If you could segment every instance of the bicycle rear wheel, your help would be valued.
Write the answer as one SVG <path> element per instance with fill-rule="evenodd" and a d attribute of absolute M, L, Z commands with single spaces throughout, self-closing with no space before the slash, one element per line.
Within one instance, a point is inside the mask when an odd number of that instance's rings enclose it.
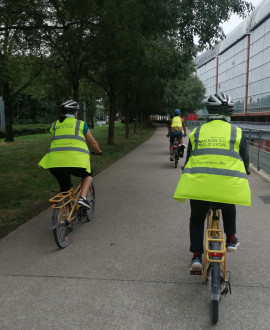
<path fill-rule="evenodd" d="M 213 324 L 216 324 L 218 322 L 219 308 L 219 302 L 215 300 L 211 300 L 211 319 Z"/>
<path fill-rule="evenodd" d="M 175 168 L 177 168 L 178 162 L 178 152 L 176 148 L 174 151 L 174 158 L 175 164 Z"/>
<path fill-rule="evenodd" d="M 89 189 L 86 197 L 89 202 L 90 206 L 90 209 L 87 209 L 86 213 L 86 217 L 87 221 L 91 221 L 93 219 L 95 210 L 95 191 L 94 184 L 92 183 Z"/>
<path fill-rule="evenodd" d="M 54 238 L 56 243 L 58 247 L 63 249 L 64 248 L 68 245 L 71 239 L 72 233 L 72 223 L 70 223 L 66 220 L 66 216 L 63 209 L 59 208 L 60 209 L 54 209 L 53 213 L 52 224 Z"/>
<path fill-rule="evenodd" d="M 211 320 L 214 325 L 218 322 L 219 312 L 219 303 L 221 295 L 221 272 L 220 263 L 211 263 Z"/>

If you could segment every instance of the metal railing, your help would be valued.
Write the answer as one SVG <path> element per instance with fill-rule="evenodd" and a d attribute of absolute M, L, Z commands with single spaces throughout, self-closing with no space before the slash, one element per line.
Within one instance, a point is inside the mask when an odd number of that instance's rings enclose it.
<path fill-rule="evenodd" d="M 249 149 L 250 162 L 254 164 L 257 168 L 257 171 L 261 169 L 270 174 L 270 123 L 256 123 L 234 122 L 230 122 L 234 125 L 242 128 L 243 132 L 247 138 Z M 187 127 L 190 129 L 200 126 L 206 122 L 204 121 L 187 121 Z"/>
<path fill-rule="evenodd" d="M 240 127 L 244 129 L 249 129 L 263 130 L 270 131 L 270 123 L 268 122 L 248 122 L 232 121 L 231 123 L 236 126 Z"/>
<path fill-rule="evenodd" d="M 266 172 L 270 174 L 270 131 L 262 130 L 257 130 L 249 128 L 244 128 L 243 131 L 246 137 L 247 137 L 249 148 L 250 162 L 254 164 L 257 168 L 257 170 L 263 169 Z"/>

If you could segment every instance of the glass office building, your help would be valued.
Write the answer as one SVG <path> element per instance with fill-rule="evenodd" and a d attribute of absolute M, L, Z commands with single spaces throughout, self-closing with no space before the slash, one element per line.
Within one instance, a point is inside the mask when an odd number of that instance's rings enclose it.
<path fill-rule="evenodd" d="M 197 57 L 195 61 L 197 70 L 197 75 L 203 83 L 206 89 L 206 95 L 218 92 L 223 91 L 231 95 L 235 104 L 234 120 L 239 120 L 262 121 L 270 121 L 270 0 L 263 0 L 257 7 L 252 14 L 248 17 L 240 24 L 222 41 L 212 50 L 208 50 Z M 207 114 L 206 109 L 201 109 L 198 113 L 199 116 L 203 117 Z"/>

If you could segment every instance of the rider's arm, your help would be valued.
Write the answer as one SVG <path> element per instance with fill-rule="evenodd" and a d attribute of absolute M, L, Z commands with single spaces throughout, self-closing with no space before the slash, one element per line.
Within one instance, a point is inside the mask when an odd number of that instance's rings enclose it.
<path fill-rule="evenodd" d="M 182 119 L 182 125 L 184 132 L 184 138 L 187 134 L 186 133 L 186 127 L 185 122 L 182 118 L 181 121 Z"/>
<path fill-rule="evenodd" d="M 96 154 L 98 154 L 102 152 L 97 142 L 91 133 L 89 129 L 88 129 L 87 133 L 85 135 L 86 142 L 93 148 Z"/>
<path fill-rule="evenodd" d="M 242 135 L 239 147 L 239 153 L 242 159 L 247 173 L 249 172 L 249 153 L 248 146 L 246 138 L 244 134 L 242 134 Z"/>
<path fill-rule="evenodd" d="M 171 126 L 172 122 L 170 119 L 167 123 L 168 133 L 168 137 L 170 135 L 171 131 Z"/>

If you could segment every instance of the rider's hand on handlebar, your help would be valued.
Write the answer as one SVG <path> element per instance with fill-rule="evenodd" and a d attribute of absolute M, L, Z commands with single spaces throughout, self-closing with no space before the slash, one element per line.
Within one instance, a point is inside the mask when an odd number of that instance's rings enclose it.
<path fill-rule="evenodd" d="M 100 156 L 102 155 L 102 151 L 101 151 L 97 153 L 95 151 L 91 151 L 92 156 L 93 155 Z"/>

